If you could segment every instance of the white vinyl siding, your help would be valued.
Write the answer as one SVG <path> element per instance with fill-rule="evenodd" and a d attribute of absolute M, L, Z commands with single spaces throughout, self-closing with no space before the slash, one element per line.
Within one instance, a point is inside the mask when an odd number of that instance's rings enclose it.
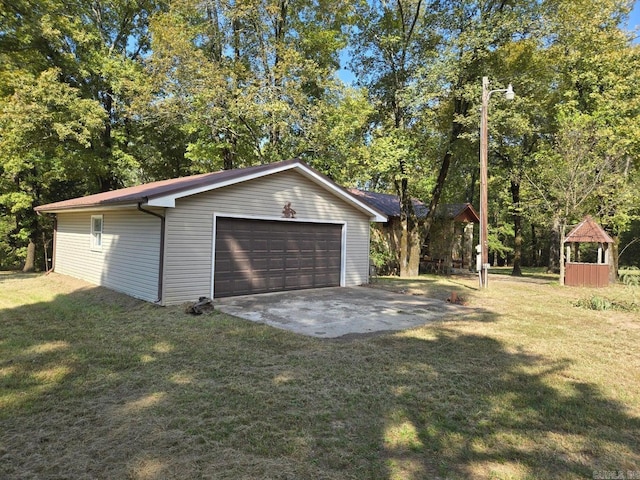
<path fill-rule="evenodd" d="M 153 302 L 157 300 L 160 234 L 160 218 L 132 210 L 105 211 L 97 215 L 93 212 L 81 213 L 58 213 L 57 222 L 55 272 L 68 275 L 127 294 L 134 297 Z M 101 226 L 101 250 L 93 249 L 93 221 L 97 216 L 102 217 Z"/>
<path fill-rule="evenodd" d="M 91 218 L 91 238 L 90 238 L 92 250 L 101 251 L 102 249 L 102 241 L 103 219 L 103 215 L 92 215 Z"/>
<path fill-rule="evenodd" d="M 359 285 L 368 281 L 369 263 L 369 217 L 348 204 L 343 200 L 295 171 L 285 171 L 238 184 L 176 200 L 176 207 L 167 209 L 166 218 L 164 304 L 174 304 L 196 300 L 200 296 L 209 296 L 211 291 L 213 234 L 213 215 L 233 215 L 252 218 L 280 218 L 285 205 L 291 202 L 291 208 L 296 211 L 296 220 L 331 222 L 344 222 L 346 226 L 344 286 Z"/>

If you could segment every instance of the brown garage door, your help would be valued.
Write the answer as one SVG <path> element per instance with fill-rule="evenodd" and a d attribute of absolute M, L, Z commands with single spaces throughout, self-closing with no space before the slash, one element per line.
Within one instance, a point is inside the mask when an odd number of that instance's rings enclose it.
<path fill-rule="evenodd" d="M 335 286 L 340 286 L 342 225 L 333 224 L 323 224 L 300 222 L 257 220 L 229 218 L 218 218 L 216 225 L 216 237 L 214 283 L 214 297 L 221 297 L 278 291 Z"/>

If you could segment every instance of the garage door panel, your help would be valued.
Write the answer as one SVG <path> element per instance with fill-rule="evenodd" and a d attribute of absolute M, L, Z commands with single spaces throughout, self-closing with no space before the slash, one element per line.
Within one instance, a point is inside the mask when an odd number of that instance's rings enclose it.
<path fill-rule="evenodd" d="M 275 221 L 223 218 L 218 218 L 216 226 L 216 250 L 214 278 L 215 285 L 214 289 L 216 297 L 330 286 L 339 286 L 340 280 L 342 236 L 342 226 L 335 224 L 320 224 L 301 222 Z"/>
<path fill-rule="evenodd" d="M 301 263 L 302 263 L 301 259 L 299 258 L 291 258 L 287 257 L 289 258 L 285 258 L 284 267 L 287 269 L 300 270 L 302 267 Z"/>
<path fill-rule="evenodd" d="M 265 252 L 269 250 L 269 243 L 267 238 L 255 238 L 252 242 L 250 250 L 256 252 L 254 251 L 258 251 Z"/>
<path fill-rule="evenodd" d="M 264 257 L 254 258 L 253 259 L 249 258 L 246 259 L 245 269 L 249 271 L 253 270 L 258 271 L 266 271 L 271 267 L 269 259 Z"/>
<path fill-rule="evenodd" d="M 269 285 L 268 278 L 260 277 L 256 277 L 253 281 L 251 286 L 247 281 L 246 288 L 248 289 L 251 287 L 257 289 L 268 289 Z"/>
<path fill-rule="evenodd" d="M 227 258 L 220 258 L 220 263 L 217 263 L 217 268 L 221 271 L 229 271 L 231 268 L 231 260 Z"/>
<path fill-rule="evenodd" d="M 272 252 L 285 252 L 286 250 L 286 244 L 285 240 L 281 239 L 270 239 L 269 244 L 269 251 Z"/>
<path fill-rule="evenodd" d="M 268 265 L 268 270 L 279 271 L 285 268 L 285 263 L 286 259 L 283 257 L 280 257 L 276 258 L 269 258 L 267 259 Z"/>
<path fill-rule="evenodd" d="M 289 252 L 298 252 L 301 248 L 301 241 L 297 239 L 288 239 L 286 242 L 286 250 Z"/>
<path fill-rule="evenodd" d="M 293 276 L 285 276 L 285 289 L 298 289 L 301 287 L 302 283 L 301 277 L 297 275 Z"/>
<path fill-rule="evenodd" d="M 332 257 L 325 260 L 328 269 L 334 270 L 340 268 L 340 259 L 337 259 L 333 257 Z"/>

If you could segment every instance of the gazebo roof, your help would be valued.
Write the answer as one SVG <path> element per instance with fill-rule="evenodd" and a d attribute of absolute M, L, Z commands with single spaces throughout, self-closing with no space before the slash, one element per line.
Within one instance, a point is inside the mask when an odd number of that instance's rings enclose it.
<path fill-rule="evenodd" d="M 591 216 L 587 216 L 574 228 L 569 233 L 565 238 L 564 243 L 614 243 L 611 237 L 593 220 Z"/>

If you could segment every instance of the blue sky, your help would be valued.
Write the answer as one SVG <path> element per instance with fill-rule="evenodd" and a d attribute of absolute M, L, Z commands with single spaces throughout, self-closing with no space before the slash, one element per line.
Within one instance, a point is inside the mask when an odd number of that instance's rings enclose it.
<path fill-rule="evenodd" d="M 634 8 L 630 15 L 629 24 L 629 28 L 632 29 L 639 27 L 640 27 L 640 0 L 636 0 Z"/>

